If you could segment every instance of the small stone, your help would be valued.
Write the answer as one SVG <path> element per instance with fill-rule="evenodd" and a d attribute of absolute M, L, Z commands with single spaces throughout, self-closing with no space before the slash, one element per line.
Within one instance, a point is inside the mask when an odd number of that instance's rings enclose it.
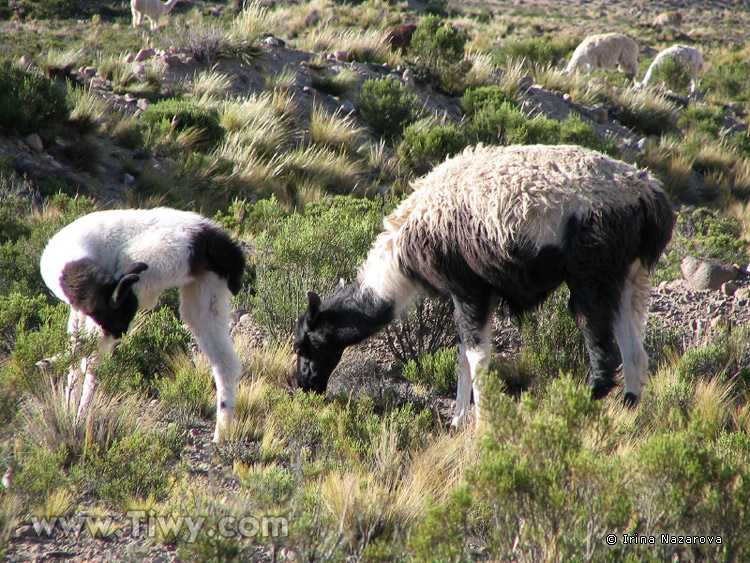
<path fill-rule="evenodd" d="M 35 133 L 31 133 L 33 134 L 28 135 L 23 138 L 24 142 L 35 152 L 39 153 L 43 151 L 44 149 L 43 143 L 39 135 Z"/>
<path fill-rule="evenodd" d="M 682 262 L 680 266 L 681 271 L 688 284 L 695 289 L 716 291 L 720 289 L 724 283 L 737 279 L 739 273 L 738 269 L 726 267 L 717 262 L 688 256 Z"/>
<path fill-rule="evenodd" d="M 333 53 L 333 56 L 334 60 L 341 62 L 346 62 L 348 59 L 348 52 L 344 50 L 338 50 Z"/>
<path fill-rule="evenodd" d="M 126 64 L 128 64 L 132 62 L 134 57 L 132 53 L 127 53 L 122 61 Z"/>
<path fill-rule="evenodd" d="M 128 103 L 132 103 L 136 102 L 138 98 L 132 94 L 131 93 L 127 93 L 123 96 L 123 100 Z"/>
<path fill-rule="evenodd" d="M 735 291 L 734 296 L 735 302 L 740 301 L 745 301 L 750 300 L 750 288 L 745 287 L 741 287 Z"/>
<path fill-rule="evenodd" d="M 413 88 L 414 87 L 416 82 L 415 81 L 414 73 L 411 69 L 407 69 L 403 71 L 402 78 L 403 82 L 408 85 L 408 86 Z"/>
<path fill-rule="evenodd" d="M 740 287 L 736 284 L 730 281 L 723 284 L 721 287 L 722 292 L 726 295 L 730 296 L 734 295 L 739 288 Z"/>
<path fill-rule="evenodd" d="M 147 98 L 142 98 L 137 101 L 137 106 L 140 110 L 145 111 L 150 106 L 150 102 Z"/>
<path fill-rule="evenodd" d="M 127 184 L 134 184 L 135 182 L 135 178 L 133 175 L 126 173 L 123 178 L 124 183 Z"/>
<path fill-rule="evenodd" d="M 142 48 L 136 55 L 134 59 L 135 62 L 140 62 L 152 58 L 154 55 L 154 49 L 150 48 Z"/>
<path fill-rule="evenodd" d="M 279 38 L 272 36 L 268 36 L 261 42 L 265 45 L 270 47 L 285 48 L 285 41 Z"/>
<path fill-rule="evenodd" d="M 183 66 L 183 62 L 178 55 L 165 55 L 163 58 L 164 62 L 170 67 L 178 67 Z"/>
<path fill-rule="evenodd" d="M 607 122 L 608 118 L 608 114 L 606 109 L 601 106 L 595 106 L 587 110 L 588 116 L 595 122 L 599 124 L 603 124 Z"/>

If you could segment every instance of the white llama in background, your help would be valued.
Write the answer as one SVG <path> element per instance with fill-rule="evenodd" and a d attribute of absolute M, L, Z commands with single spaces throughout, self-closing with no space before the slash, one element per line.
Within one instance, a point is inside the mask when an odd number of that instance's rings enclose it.
<path fill-rule="evenodd" d="M 160 20 L 169 13 L 179 0 L 168 0 L 165 4 L 159 0 L 131 0 L 131 9 L 133 21 L 133 27 L 139 27 L 143 22 L 144 15 L 150 21 L 150 29 L 154 30 L 158 29 Z"/>

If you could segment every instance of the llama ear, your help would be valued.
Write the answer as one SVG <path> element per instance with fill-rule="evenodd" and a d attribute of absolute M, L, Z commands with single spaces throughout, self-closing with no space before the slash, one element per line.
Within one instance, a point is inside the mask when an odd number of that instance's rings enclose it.
<path fill-rule="evenodd" d="M 321 303 L 320 297 L 313 291 L 308 291 L 307 295 L 309 303 L 307 314 L 308 325 L 314 324 L 317 318 L 320 311 L 320 307 Z"/>
<path fill-rule="evenodd" d="M 148 269 L 148 264 L 141 262 L 134 262 L 123 272 L 123 276 L 126 276 L 130 274 L 139 274 L 144 271 Z"/>
<path fill-rule="evenodd" d="M 141 262 L 134 262 L 126 268 L 124 272 L 112 294 L 110 303 L 113 309 L 117 309 L 121 306 L 129 291 L 132 291 L 132 286 L 141 279 L 138 274 L 148 269 L 148 264 Z"/>

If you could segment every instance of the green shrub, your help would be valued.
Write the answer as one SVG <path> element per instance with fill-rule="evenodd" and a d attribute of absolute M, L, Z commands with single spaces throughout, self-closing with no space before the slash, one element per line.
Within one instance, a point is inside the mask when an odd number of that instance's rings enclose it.
<path fill-rule="evenodd" d="M 468 137 L 474 142 L 480 142 L 488 144 L 508 145 L 514 133 L 526 124 L 527 117 L 512 104 L 507 102 L 496 106 L 487 104 L 480 108 L 473 116 L 471 121 L 466 127 Z"/>
<path fill-rule="evenodd" d="M 456 28 L 439 16 L 433 15 L 428 15 L 419 22 L 411 40 L 410 51 L 418 56 L 433 64 L 446 61 L 452 63 L 463 59 L 465 46 L 469 36 L 464 30 Z"/>
<path fill-rule="evenodd" d="M 483 86 L 474 88 L 470 88 L 465 91 L 461 99 L 464 108 L 467 114 L 472 115 L 481 109 L 488 107 L 498 107 L 506 104 L 512 106 L 516 103 L 498 86 Z"/>
<path fill-rule="evenodd" d="M 194 142 L 197 149 L 208 150 L 214 147 L 223 139 L 224 131 L 220 124 L 216 113 L 205 109 L 189 101 L 174 99 L 169 99 L 150 105 L 143 113 L 141 117 L 143 124 L 152 127 L 158 126 L 174 132 L 194 131 L 197 137 Z"/>
<path fill-rule="evenodd" d="M 84 458 L 72 471 L 73 479 L 88 490 L 99 497 L 118 504 L 132 497 L 161 499 L 167 495 L 171 481 L 171 472 L 176 452 L 185 444 L 175 425 L 168 428 L 143 434 L 133 434 L 117 440 L 107 451 L 102 452 L 97 448 L 93 448 L 85 454 Z"/>
<path fill-rule="evenodd" d="M 750 62 L 744 61 L 733 61 L 732 64 L 717 64 L 705 69 L 701 76 L 701 87 L 715 102 L 738 101 L 746 102 L 750 101 L 750 92 L 747 87 L 750 77 Z"/>
<path fill-rule="evenodd" d="M 97 371 L 105 389 L 109 392 L 122 391 L 156 393 L 159 378 L 171 369 L 170 357 L 180 352 L 187 354 L 191 336 L 171 309 L 162 307 L 154 311 L 137 315 L 121 342 L 112 355 L 104 360 Z"/>
<path fill-rule="evenodd" d="M 256 294 L 248 300 L 257 320 L 266 332 L 282 341 L 292 333 L 298 316 L 307 306 L 306 291 L 315 290 L 324 295 L 331 292 L 340 279 L 353 280 L 358 266 L 379 229 L 383 214 L 392 206 L 381 200 L 373 201 L 357 199 L 346 196 L 340 196 L 308 205 L 303 214 L 294 213 L 255 239 L 258 258 L 255 288 Z"/>
<path fill-rule="evenodd" d="M 573 37 L 552 38 L 546 37 L 535 37 L 504 41 L 503 46 L 496 50 L 495 57 L 499 64 L 505 65 L 510 61 L 524 59 L 529 66 L 535 65 L 544 66 L 548 65 L 553 66 L 561 64 L 565 59 L 567 55 L 577 44 L 579 38 Z"/>
<path fill-rule="evenodd" d="M 447 157 L 460 152 L 467 144 L 467 140 L 463 132 L 452 124 L 440 125 L 433 125 L 417 122 L 407 127 L 403 133 L 403 138 L 398 147 L 398 152 L 412 168 L 414 172 L 421 175 L 427 172 L 435 165 L 443 161 Z"/>
<path fill-rule="evenodd" d="M 352 71 L 344 70 L 337 73 L 333 73 L 324 69 L 324 70 L 311 72 L 311 79 L 313 88 L 332 96 L 342 96 L 353 89 L 358 84 L 358 75 Z"/>
<path fill-rule="evenodd" d="M 12 17 L 19 20 L 42 19 L 65 18 L 70 18 L 79 13 L 80 5 L 79 0 L 9 0 L 6 10 L 8 17 Z M 3 8 L 0 8 L 0 16 L 3 12 Z"/>
<path fill-rule="evenodd" d="M 421 20 L 413 35 L 409 52 L 415 56 L 417 67 L 415 73 L 425 78 L 440 90 L 451 96 L 461 95 L 465 89 L 465 76 L 471 67 L 470 61 L 464 59 L 464 51 L 468 36 L 465 30 L 456 28 L 440 17 L 435 15 L 428 15 Z M 419 71 L 419 65 L 426 67 L 426 71 Z"/>
<path fill-rule="evenodd" d="M 10 131 L 16 130 L 19 134 L 37 133 L 44 134 L 45 130 L 64 121 L 68 116 L 69 110 L 66 92 L 48 79 L 29 71 L 20 69 L 10 62 L 6 61 L 0 63 L 0 127 Z"/>
<path fill-rule="evenodd" d="M 403 376 L 412 383 L 426 385 L 440 395 L 454 395 L 457 383 L 456 348 L 445 348 L 433 354 L 423 354 L 418 361 L 410 361 L 404 366 Z"/>
<path fill-rule="evenodd" d="M 695 104 L 690 104 L 682 113 L 678 121 L 678 126 L 684 129 L 695 129 L 700 132 L 716 137 L 718 137 L 719 131 L 722 125 L 724 113 L 721 108 L 709 106 L 699 106 Z"/>
<path fill-rule="evenodd" d="M 363 83 L 361 92 L 357 97 L 357 105 L 363 119 L 378 133 L 391 137 L 399 136 L 406 126 L 415 121 L 419 117 L 418 98 L 409 89 L 406 85 L 395 79 L 369 79 Z"/>
<path fill-rule="evenodd" d="M 582 336 L 568 310 L 569 291 L 565 288 L 561 288 L 546 301 L 537 312 L 525 316 L 521 322 L 521 335 L 523 343 L 519 359 L 519 370 L 532 373 L 537 381 L 546 381 L 556 378 L 560 372 L 574 374 L 580 377 L 588 372 L 587 358 Z"/>

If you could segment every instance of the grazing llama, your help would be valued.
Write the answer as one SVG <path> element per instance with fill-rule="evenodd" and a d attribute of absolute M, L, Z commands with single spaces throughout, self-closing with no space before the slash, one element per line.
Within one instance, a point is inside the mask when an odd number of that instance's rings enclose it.
<path fill-rule="evenodd" d="M 82 332 L 99 338 L 98 353 L 83 358 L 79 370 L 76 366 L 69 372 L 66 391 L 69 407 L 74 408 L 77 400 L 77 417 L 85 415 L 97 385 L 94 369 L 104 355 L 110 353 L 127 330 L 137 311 L 154 309 L 163 290 L 180 287 L 180 315 L 193 333 L 200 348 L 211 364 L 217 391 L 217 421 L 213 440 L 218 441 L 233 418 L 237 383 L 242 368 L 229 334 L 230 294 L 237 294 L 241 288 L 245 260 L 241 249 L 213 222 L 198 214 L 165 208 L 148 210 L 111 210 L 91 213 L 66 226 L 51 238 L 41 258 L 40 267 L 44 281 L 57 297 L 71 306 L 68 327 L 73 352 L 78 350 L 79 336 Z M 77 381 L 82 373 L 84 377 L 80 397 L 76 397 Z M 38 362 L 42 366 L 48 365 L 54 358 Z"/>
<path fill-rule="evenodd" d="M 150 29 L 154 30 L 158 29 L 161 19 L 167 15 L 173 8 L 179 0 L 168 0 L 165 4 L 159 0 L 131 0 L 131 11 L 133 20 L 132 27 L 137 27 L 142 24 L 144 15 L 150 21 Z"/>
<path fill-rule="evenodd" d="M 580 71 L 591 72 L 598 68 L 613 68 L 618 65 L 621 70 L 634 77 L 636 76 L 639 51 L 637 44 L 630 37 L 617 33 L 607 33 L 586 37 L 576 48 L 564 72 L 571 73 Z"/>
<path fill-rule="evenodd" d="M 323 302 L 315 292 L 308 292 L 308 308 L 299 318 L 294 346 L 297 357 L 297 378 L 301 389 L 322 392 L 344 349 L 376 333 L 402 312 L 421 288 L 452 298 L 459 338 L 457 399 L 452 424 L 457 427 L 465 420 L 473 387 L 477 425 L 480 419 L 481 373 L 491 356 L 491 312 L 502 302 L 514 316 L 534 309 L 564 281 L 570 290 L 569 307 L 583 335 L 590 362 L 589 384 L 594 398 L 604 397 L 615 385 L 615 374 L 622 357 L 625 385 L 624 402 L 632 405 L 639 400 L 648 362 L 642 345 L 649 297 L 648 271 L 654 266 L 671 237 L 675 214 L 658 181 L 645 171 L 579 146 L 532 146 L 486 147 L 478 146 L 444 162 L 414 184 L 414 191 L 384 222 L 385 230 L 377 237 L 353 284 L 341 288 Z"/>
<path fill-rule="evenodd" d="M 699 73 L 703 66 L 703 58 L 701 53 L 698 49 L 684 45 L 674 45 L 658 53 L 647 70 L 642 81 L 639 86 L 645 87 L 651 84 L 655 80 L 654 73 L 669 60 L 677 62 L 684 71 L 690 78 L 689 92 L 693 94 L 697 92 L 699 81 Z"/>

